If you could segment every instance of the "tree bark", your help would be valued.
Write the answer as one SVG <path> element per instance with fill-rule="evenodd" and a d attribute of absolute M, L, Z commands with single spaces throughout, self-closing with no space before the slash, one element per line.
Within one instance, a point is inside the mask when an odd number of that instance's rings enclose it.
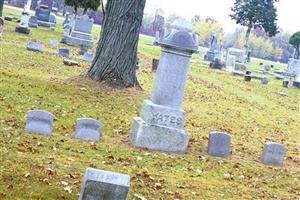
<path fill-rule="evenodd" d="M 104 82 L 114 86 L 129 87 L 139 86 L 136 76 L 137 52 L 137 48 L 139 37 L 139 32 L 142 22 L 143 12 L 145 5 L 145 0 L 108 0 L 105 9 L 106 12 L 103 26 L 101 32 L 101 36 L 99 40 L 95 57 L 91 67 L 88 72 L 89 77 L 94 80 Z"/>
<path fill-rule="evenodd" d="M 299 59 L 300 57 L 300 48 L 299 50 L 300 46 L 298 44 L 296 47 L 296 53 L 297 51 L 296 58 L 297 59 Z"/>
<path fill-rule="evenodd" d="M 1 18 L 3 14 L 4 0 L 0 0 L 0 16 Z"/>
<path fill-rule="evenodd" d="M 248 49 L 248 45 L 251 31 L 252 27 L 252 25 L 253 24 L 249 25 L 246 33 L 245 40 L 244 48 L 247 49 Z"/>

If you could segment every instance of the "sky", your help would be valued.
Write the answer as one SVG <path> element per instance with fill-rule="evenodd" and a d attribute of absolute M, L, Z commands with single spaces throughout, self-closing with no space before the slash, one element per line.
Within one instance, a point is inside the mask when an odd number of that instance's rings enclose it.
<path fill-rule="evenodd" d="M 225 32 L 229 33 L 233 32 L 237 26 L 234 21 L 230 19 L 229 15 L 231 12 L 231 8 L 236 0 L 171 0 L 146 0 L 146 5 L 145 12 L 147 13 L 154 12 L 158 8 L 162 8 L 165 12 L 166 17 L 171 14 L 175 13 L 180 16 L 189 20 L 196 14 L 200 15 L 202 19 L 207 17 L 211 17 L 215 19 L 221 23 L 225 31 Z M 275 4 L 278 10 L 278 25 L 285 30 L 293 33 L 300 30 L 300 14 L 299 10 L 300 6 L 300 0 L 279 0 L 281 1 Z"/>

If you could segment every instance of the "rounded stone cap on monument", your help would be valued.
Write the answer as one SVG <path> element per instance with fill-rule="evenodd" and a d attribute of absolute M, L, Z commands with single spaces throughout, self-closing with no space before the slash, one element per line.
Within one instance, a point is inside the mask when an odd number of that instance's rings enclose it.
<path fill-rule="evenodd" d="M 182 19 L 178 19 L 171 25 L 170 30 L 169 29 L 162 40 L 161 39 L 160 45 L 163 47 L 175 49 L 188 52 L 189 53 L 193 53 L 197 51 L 198 51 L 198 43 L 197 38 L 198 38 L 195 34 L 191 33 L 193 28 L 191 23 L 187 21 Z"/>

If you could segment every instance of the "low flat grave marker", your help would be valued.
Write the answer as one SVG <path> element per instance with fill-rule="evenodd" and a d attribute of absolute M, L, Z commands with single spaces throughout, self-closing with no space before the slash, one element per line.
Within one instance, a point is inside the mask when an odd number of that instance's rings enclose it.
<path fill-rule="evenodd" d="M 25 131 L 33 133 L 36 133 L 41 134 L 47 136 L 51 136 L 53 124 L 53 115 L 50 113 L 46 111 L 40 110 L 32 110 L 27 113 L 26 124 Z"/>
<path fill-rule="evenodd" d="M 79 66 L 79 62 L 72 60 L 66 59 L 65 58 L 63 62 L 65 65 L 72 66 Z"/>
<path fill-rule="evenodd" d="M 92 168 L 88 168 L 85 175 L 79 199 L 80 200 L 126 200 L 130 185 L 130 176 L 113 172 L 106 171 L 94 169 Z"/>
<path fill-rule="evenodd" d="M 229 156 L 230 153 L 231 137 L 229 134 L 221 132 L 211 132 L 209 137 L 208 152 L 209 155 L 217 157 L 221 157 L 225 158 Z"/>
<path fill-rule="evenodd" d="M 94 55 L 91 53 L 85 52 L 83 55 L 83 60 L 91 63 L 92 61 L 93 63 Z"/>
<path fill-rule="evenodd" d="M 263 154 L 261 160 L 262 163 L 266 165 L 281 166 L 283 165 L 285 155 L 287 151 L 287 149 L 282 145 L 277 143 L 269 142 L 265 144 Z"/>
<path fill-rule="evenodd" d="M 99 140 L 101 137 L 101 132 L 102 128 L 101 124 L 97 120 L 86 118 L 82 118 L 77 120 L 75 138 L 78 139 L 92 141 L 99 141 Z"/>
<path fill-rule="evenodd" d="M 27 49 L 31 51 L 42 52 L 43 50 L 43 45 L 41 43 L 32 41 L 29 41 L 28 46 L 27 44 Z"/>
<path fill-rule="evenodd" d="M 59 51 L 59 55 L 65 58 L 69 58 L 70 53 L 69 49 L 64 48 L 60 48 Z"/>

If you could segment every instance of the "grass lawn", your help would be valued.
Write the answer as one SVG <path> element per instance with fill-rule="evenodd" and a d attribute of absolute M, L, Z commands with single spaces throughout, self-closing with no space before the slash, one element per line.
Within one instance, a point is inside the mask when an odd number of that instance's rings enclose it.
<path fill-rule="evenodd" d="M 86 168 L 89 167 L 129 174 L 131 178 L 131 186 L 128 199 L 139 199 L 137 195 L 150 199 L 269 199 L 300 199 L 300 90 L 293 88 L 288 90 L 281 87 L 282 82 L 271 78 L 270 85 L 262 85 L 256 80 L 249 83 L 238 77 L 232 76 L 223 71 L 214 71 L 204 66 L 202 60 L 194 56 L 195 63 L 191 65 L 183 108 L 188 113 L 185 127 L 191 137 L 187 155 L 175 155 L 136 149 L 131 146 L 128 138 L 133 117 L 138 116 L 143 100 L 150 98 L 154 74 L 151 71 L 151 61 L 153 57 L 159 57 L 160 48 L 147 45 L 151 39 L 141 37 L 139 45 L 139 51 L 141 60 L 138 78 L 144 90 L 127 89 L 122 91 L 105 88 L 80 76 L 88 71 L 89 64 L 82 61 L 78 54 L 79 48 L 70 47 L 73 59 L 81 62 L 81 66 L 73 67 L 63 65 L 62 60 L 57 54 L 57 49 L 50 47 L 50 39 L 54 38 L 60 40 L 63 34 L 61 24 L 54 33 L 47 29 L 31 29 L 30 36 L 14 33 L 17 22 L 5 22 L 4 41 L 0 42 L 0 195 L 0 199 L 77 199 Z M 53 135 L 49 138 L 24 132 L 26 112 L 32 109 L 42 109 L 51 112 L 55 115 Z M 99 143 L 94 143 L 78 141 L 73 138 L 76 118 L 89 117 L 100 120 L 104 124 L 103 137 Z M 232 135 L 232 155 L 227 159 L 212 158 L 207 155 L 208 134 L 213 130 L 226 131 Z M 283 168 L 265 166 L 259 163 L 264 143 L 272 141 L 284 144 L 288 150 Z M 45 48 L 43 53 L 26 51 L 26 43 L 32 39 L 42 42 Z M 289 97 L 280 96 L 275 92 L 287 92 Z M 4 16 L 14 11 L 4 9 Z M 97 36 L 100 31 L 96 29 L 92 32 Z"/>

